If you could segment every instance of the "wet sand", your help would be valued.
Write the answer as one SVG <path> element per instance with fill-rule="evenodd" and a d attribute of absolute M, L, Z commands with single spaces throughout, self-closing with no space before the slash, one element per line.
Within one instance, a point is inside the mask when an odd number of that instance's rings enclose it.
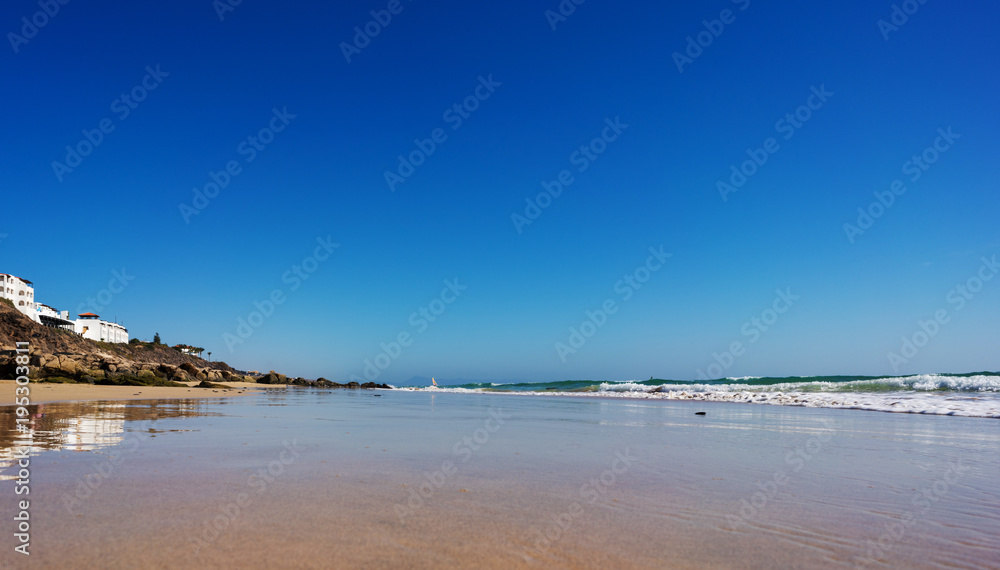
<path fill-rule="evenodd" d="M 128 400 L 220 397 L 230 397 L 241 391 L 264 389 L 259 384 L 236 382 L 223 384 L 232 388 L 228 393 L 224 390 L 218 389 L 194 388 L 199 382 L 186 383 L 189 388 L 145 386 L 113 386 L 105 385 L 40 383 L 30 382 L 30 399 L 33 404 L 44 403 L 90 400 Z M 0 405 L 14 405 L 16 382 L 12 380 L 0 380 Z M 268 388 L 283 388 L 283 386 L 268 386 Z"/>
<path fill-rule="evenodd" d="M 51 441 L 32 458 L 32 556 L 12 558 L 13 544 L 4 544 L 2 559 L 17 568 L 335 567 L 358 568 L 842 568 L 857 567 L 978 568 L 995 566 L 1000 543 L 1000 423 L 995 420 L 735 404 L 411 393 L 287 391 L 187 403 L 143 402 L 47 405 L 45 419 L 52 427 L 65 424 L 60 415 L 102 419 L 113 445 L 80 451 L 51 428 Z M 13 512 L 13 481 L 0 481 L 2 512 Z"/>

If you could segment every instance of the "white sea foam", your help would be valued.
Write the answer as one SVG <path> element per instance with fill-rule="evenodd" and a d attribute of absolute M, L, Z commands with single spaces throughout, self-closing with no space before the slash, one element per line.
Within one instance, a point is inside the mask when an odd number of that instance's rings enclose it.
<path fill-rule="evenodd" d="M 863 393 L 841 392 L 836 393 L 824 392 L 761 392 L 739 391 L 695 391 L 679 389 L 659 392 L 600 392 L 583 395 L 599 395 L 636 398 L 728 402 L 828 408 L 840 408 L 879 411 L 979 417 L 1000 418 L 1000 397 L 993 395 L 976 397 L 959 393 L 945 394 L 921 392 Z"/>
<path fill-rule="evenodd" d="M 602 392 L 660 392 L 681 390 L 699 392 L 778 392 L 801 391 L 812 393 L 819 392 L 848 392 L 877 390 L 881 388 L 887 390 L 904 390 L 927 391 L 948 390 L 986 392 L 1000 392 L 1000 376 L 977 375 L 964 377 L 944 376 L 932 374 L 904 377 L 891 377 L 840 382 L 791 382 L 772 384 L 665 384 L 654 386 L 632 382 L 618 383 L 602 383 L 598 390 Z"/>
<path fill-rule="evenodd" d="M 731 402 L 811 407 L 860 409 L 864 410 L 1000 418 L 1000 376 L 980 375 L 959 377 L 926 374 L 904 377 L 891 377 L 843 382 L 793 382 L 764 385 L 730 384 L 692 384 L 688 385 L 668 384 L 653 386 L 632 383 L 616 384 L 602 383 L 596 395 L 622 397 Z"/>
<path fill-rule="evenodd" d="M 600 386 L 599 391 L 606 392 L 632 392 L 651 391 L 655 386 L 640 384 L 633 381 L 626 381 L 628 382 L 610 383 L 601 383 Z"/>
<path fill-rule="evenodd" d="M 739 384 L 673 384 L 649 385 L 632 382 L 601 383 L 597 391 L 588 392 L 532 391 L 505 392 L 512 395 L 536 396 L 612 397 L 621 398 L 707 401 L 809 407 L 853 409 L 888 412 L 1000 418 L 1000 376 L 982 375 L 959 377 L 928 374 L 903 377 L 891 377 L 843 382 L 793 382 L 765 385 Z M 415 390 L 454 393 L 485 393 L 483 389 L 450 388 L 409 388 Z"/>
<path fill-rule="evenodd" d="M 485 391 L 480 388 L 474 389 L 454 387 L 440 387 L 430 386 L 428 387 L 406 387 L 394 388 L 400 390 L 421 391 L 425 391 L 437 393 L 482 393 Z"/>

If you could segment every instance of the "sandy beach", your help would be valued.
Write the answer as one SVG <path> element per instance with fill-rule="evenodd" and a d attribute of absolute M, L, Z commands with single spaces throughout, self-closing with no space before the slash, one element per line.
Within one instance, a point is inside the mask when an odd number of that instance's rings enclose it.
<path fill-rule="evenodd" d="M 323 391 L 291 390 L 194 400 L 46 404 L 32 459 L 32 556 L 14 559 L 15 567 L 131 568 L 135 567 L 458 568 L 852 568 L 856 567 L 981 568 L 995 563 L 1000 537 L 1000 424 L 996 420 L 722 403 L 415 393 L 404 391 Z M 4 509 L 14 509 L 11 479 L 0 481 Z"/>
<path fill-rule="evenodd" d="M 998 209 L 1000 1 L 695 2 L 562 0 L 498 2 L 379 0 L 349 2 L 23 0 L 4 4 L 6 106 L 0 229 L 0 570 L 419 569 L 1000 570 L 1000 240 Z"/>
<path fill-rule="evenodd" d="M 197 382 L 186 383 L 188 388 L 152 386 L 126 386 L 94 385 L 83 383 L 39 383 L 31 382 L 30 387 L 30 399 L 33 404 L 60 402 L 95 400 L 132 400 L 155 399 L 229 397 L 246 394 L 252 391 L 265 389 L 264 385 L 240 382 L 226 383 L 232 390 L 196 388 Z M 17 385 L 14 380 L 0 380 L 0 406 L 14 404 Z M 268 386 L 267 389 L 285 389 L 282 385 Z"/>

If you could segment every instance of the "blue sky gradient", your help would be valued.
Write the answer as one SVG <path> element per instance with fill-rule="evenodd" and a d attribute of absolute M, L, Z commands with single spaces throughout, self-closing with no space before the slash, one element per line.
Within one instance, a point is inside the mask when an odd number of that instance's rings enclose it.
<path fill-rule="evenodd" d="M 242 2 L 220 18 L 210 0 L 165 3 L 69 2 L 25 41 L 13 39 L 41 8 L 37 2 L 18 0 L 3 5 L 6 136 L 0 142 L 4 214 L 0 227 L 0 270 L 34 280 L 38 300 L 72 312 L 107 286 L 115 270 L 135 277 L 96 312 L 124 323 L 134 337 L 201 346 L 236 367 L 342 380 L 363 372 L 388 347 L 376 380 L 399 384 L 414 376 L 490 381 L 588 379 L 695 378 L 739 341 L 745 350 L 710 376 L 920 373 L 997 369 L 1000 280 L 988 280 L 960 306 L 949 294 L 1000 252 L 997 188 L 1000 171 L 996 4 L 983 1 L 904 3 L 913 13 L 885 37 L 878 21 L 892 21 L 893 2 L 779 3 L 717 1 L 708 3 L 584 2 L 553 29 L 545 13 L 560 3 L 400 2 L 401 11 L 347 62 L 342 49 L 389 2 Z M 771 137 L 779 147 L 737 191 L 721 196 L 717 185 Z M 447 137 L 393 192 L 384 177 L 437 129 Z M 574 180 L 527 226 L 511 219 L 566 169 Z M 673 254 L 628 300 L 615 283 L 647 262 L 650 247 Z M 947 311 L 948 321 L 905 363 L 890 358 L 938 309 Z M 71 173 L 52 168 L 103 120 L 114 127 Z M 907 188 L 861 234 L 844 232 L 897 179 Z M 181 210 L 232 160 L 240 173 L 195 215 Z M 572 156 L 617 118 L 625 127 L 582 172 Z M 753 341 L 743 326 L 772 307 L 779 289 L 800 297 Z M 609 298 L 617 308 L 572 354 L 558 349 Z M 902 169 L 950 129 L 961 137 L 938 142 L 935 162 L 915 181 Z M 495 83 L 457 128 L 445 111 L 475 95 L 481 77 Z M 707 28 L 721 32 L 679 71 L 674 55 Z M 284 301 L 241 338 L 240 323 L 277 289 Z M 159 66 L 161 74 L 125 118 L 119 101 Z M 788 141 L 775 123 L 810 102 L 815 106 Z M 338 244 L 325 260 L 312 265 L 318 238 Z M 254 150 L 250 140 L 270 125 L 283 127 Z M 431 322 L 418 315 L 421 307 L 444 310 Z M 401 332 L 412 341 L 392 359 Z M 466 288 L 441 296 L 448 279 Z M 810 99 L 813 87 L 833 95 Z"/>

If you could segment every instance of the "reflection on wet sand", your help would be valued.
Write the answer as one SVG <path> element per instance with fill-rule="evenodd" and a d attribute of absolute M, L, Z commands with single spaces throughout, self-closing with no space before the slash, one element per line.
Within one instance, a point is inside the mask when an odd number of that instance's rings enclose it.
<path fill-rule="evenodd" d="M 46 451 L 66 450 L 77 451 L 91 451 L 112 446 L 121 443 L 125 437 L 126 423 L 132 421 L 154 421 L 168 418 L 219 415 L 206 411 L 206 403 L 200 400 L 152 400 L 148 401 L 92 401 L 40 404 L 28 406 L 30 420 L 27 424 L 32 433 L 17 431 L 16 406 L 0 406 L 0 480 L 15 479 L 14 475 L 7 473 L 16 452 L 30 445 L 29 453 L 34 455 Z M 157 432 L 155 424 L 148 429 L 152 432 Z"/>

